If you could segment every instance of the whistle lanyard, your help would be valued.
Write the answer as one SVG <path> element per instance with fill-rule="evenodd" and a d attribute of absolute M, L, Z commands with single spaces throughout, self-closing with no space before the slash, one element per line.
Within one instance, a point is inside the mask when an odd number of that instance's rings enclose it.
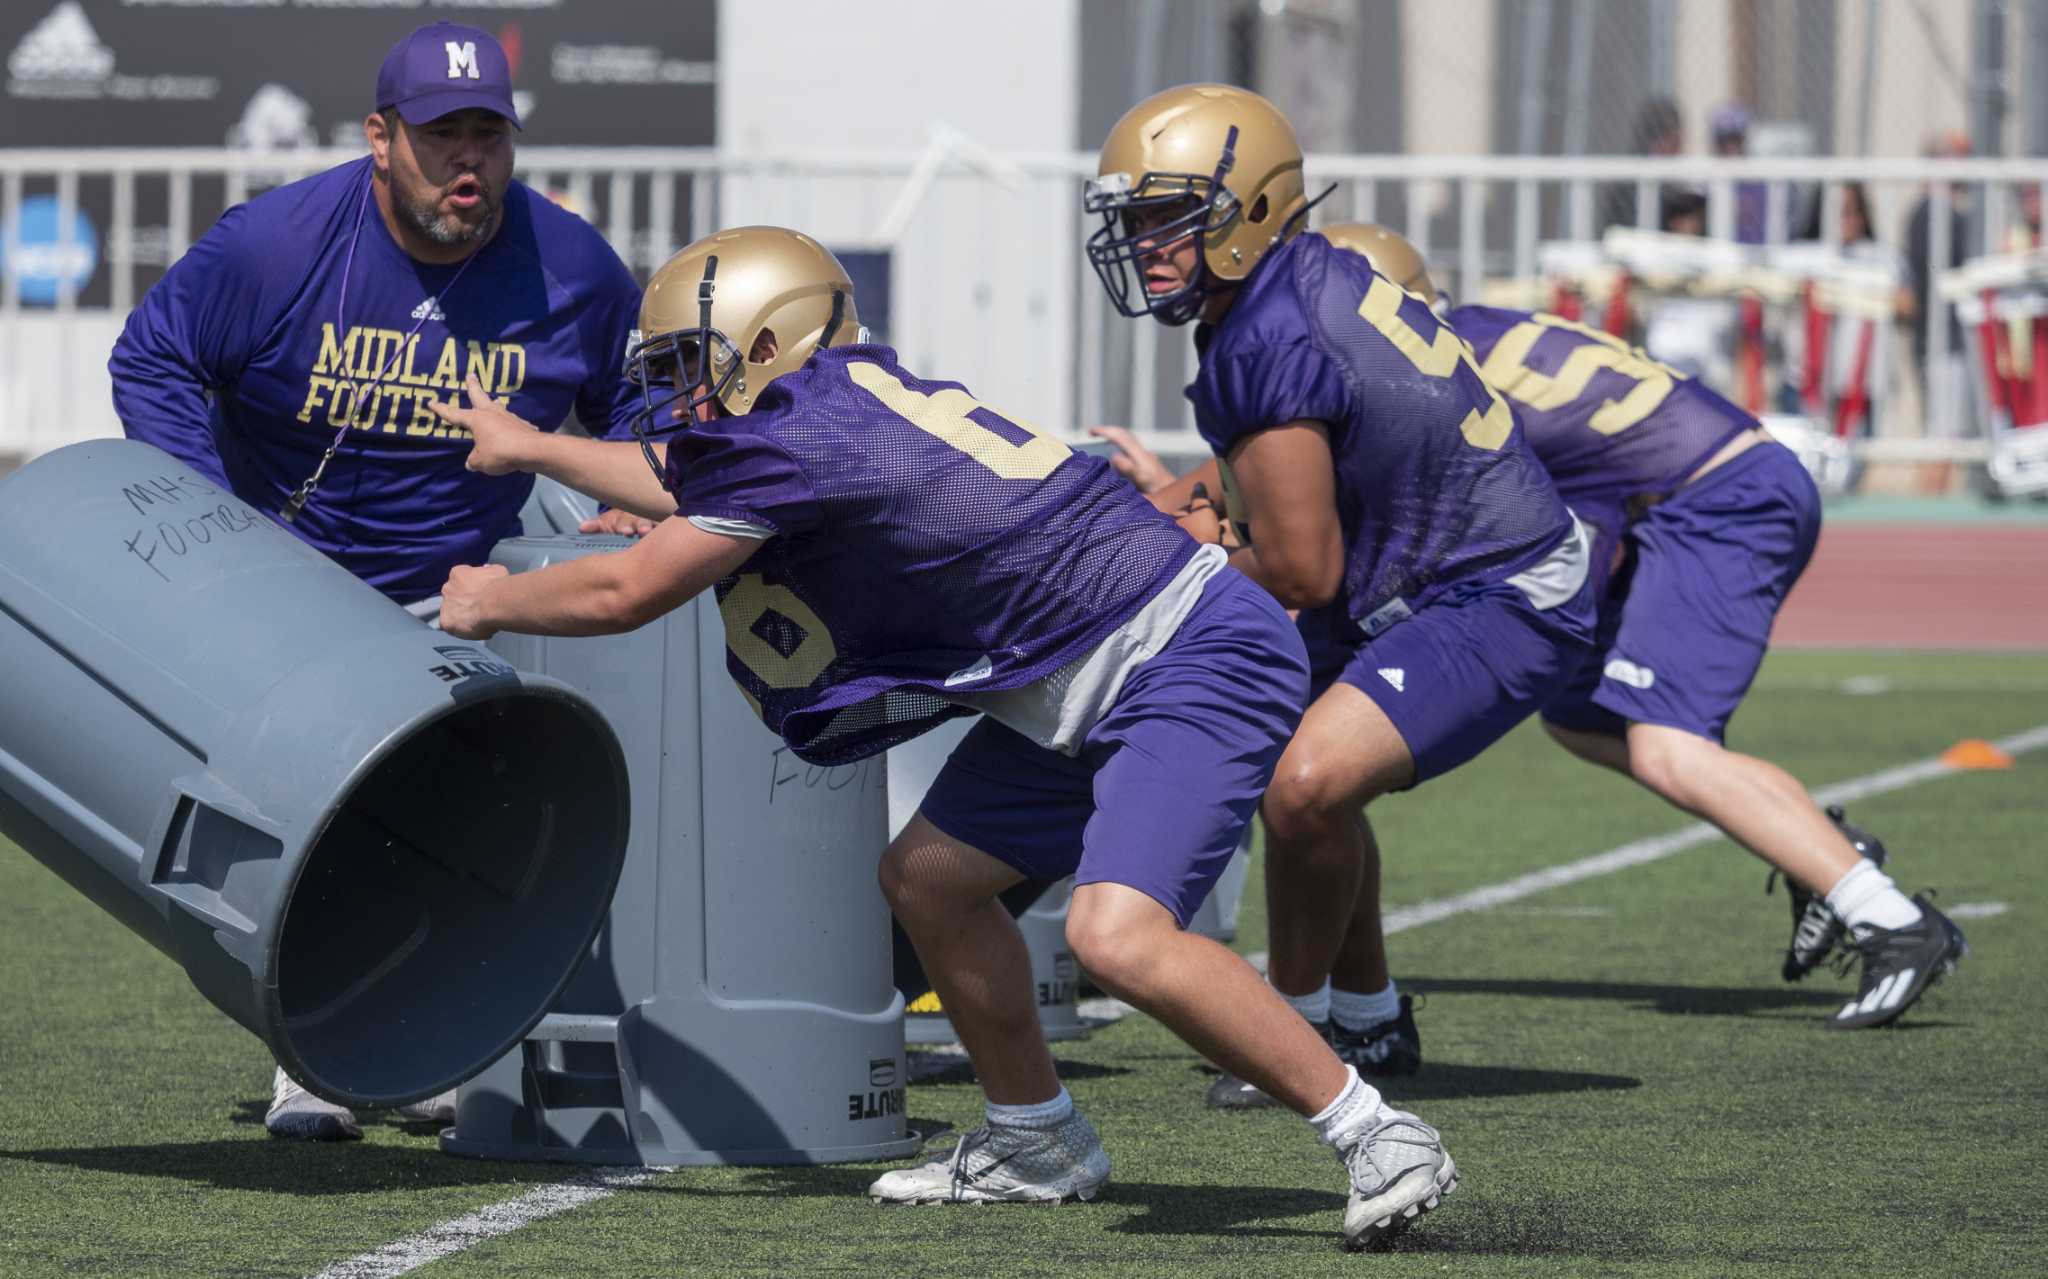
<path fill-rule="evenodd" d="M 293 523 L 316 491 L 330 462 L 334 459 L 353 422 L 345 418 L 313 470 L 291 495 L 279 511 L 279 518 L 286 524 Z M 348 286 L 374 179 L 374 171 L 366 175 L 344 264 L 337 307 L 336 340 L 341 342 L 347 332 L 345 317 Z M 432 304 L 422 308 L 413 325 L 394 350 L 388 367 L 381 360 L 370 378 L 370 385 L 381 383 L 388 372 L 395 370 L 399 358 L 436 309 Z M 450 292 L 485 246 L 481 245 L 464 258 L 453 276 L 429 301 L 436 302 Z"/>

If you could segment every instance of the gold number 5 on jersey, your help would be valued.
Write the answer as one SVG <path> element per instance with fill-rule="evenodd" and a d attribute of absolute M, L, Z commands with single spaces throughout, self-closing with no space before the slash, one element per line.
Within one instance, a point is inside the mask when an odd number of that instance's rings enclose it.
<path fill-rule="evenodd" d="M 1604 435 L 1616 434 L 1642 421 L 1668 397 L 1679 374 L 1612 335 L 1556 315 L 1538 314 L 1508 330 L 1497 342 L 1480 371 L 1486 381 L 1508 397 L 1535 410 L 1555 410 L 1581 397 L 1595 373 L 1606 368 L 1637 383 L 1626 395 L 1606 400 L 1587 422 L 1593 430 Z M 1537 341 L 1547 332 L 1568 331 L 1590 340 L 1573 348 L 1554 374 L 1547 375 L 1528 367 L 1526 362 Z"/>
<path fill-rule="evenodd" d="M 1433 340 L 1427 341 L 1399 315 L 1401 303 L 1414 297 L 1383 276 L 1375 276 L 1357 313 L 1369 322 L 1424 375 L 1449 379 L 1462 362 L 1485 384 L 1472 360 L 1470 349 L 1447 325 L 1438 324 Z M 1511 410 L 1489 386 L 1485 389 L 1490 403 L 1484 412 L 1474 408 L 1459 426 L 1467 442 L 1481 449 L 1496 450 L 1507 440 L 1514 426 Z"/>

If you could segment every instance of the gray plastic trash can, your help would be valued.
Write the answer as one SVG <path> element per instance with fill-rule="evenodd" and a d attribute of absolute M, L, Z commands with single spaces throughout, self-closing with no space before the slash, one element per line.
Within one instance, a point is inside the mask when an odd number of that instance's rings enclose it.
<path fill-rule="evenodd" d="M 1248 826 L 1239 847 L 1224 870 L 1211 892 L 1189 921 L 1188 930 L 1227 944 L 1233 942 L 1237 937 L 1239 911 L 1250 862 L 1251 830 Z"/>
<path fill-rule="evenodd" d="M 556 640 L 502 634 L 491 647 L 522 670 L 541 671 L 585 692 L 614 723 L 634 778 L 632 840 L 608 925 L 576 982 L 529 1039 L 459 1091 L 456 1126 L 442 1135 L 444 1150 L 482 1157 L 649 1164 L 779 1164 L 894 1158 L 918 1148 L 906 1125 L 902 1002 L 891 981 L 887 918 L 875 873 L 887 832 L 883 760 L 829 768 L 806 765 L 762 726 L 728 675 L 718 606 L 707 596 L 633 634 Z M 518 571 L 627 546 L 624 538 L 556 535 L 500 543 L 493 559 Z"/>
<path fill-rule="evenodd" d="M 544 536 L 552 534 L 577 535 L 582 521 L 597 516 L 600 506 L 595 500 L 548 477 L 536 477 L 532 491 L 520 514 L 522 530 L 526 536 Z"/>
<path fill-rule="evenodd" d="M 360 1107 L 404 1103 L 453 1087 L 520 1041 L 565 987 L 602 921 L 623 861 L 629 793 L 621 749 L 602 717 L 580 694 L 429 629 L 255 511 L 153 446 L 115 439 L 78 444 L 39 458 L 0 486 L 0 831 L 180 964 L 207 999 L 262 1039 L 290 1072 L 319 1095 Z"/>

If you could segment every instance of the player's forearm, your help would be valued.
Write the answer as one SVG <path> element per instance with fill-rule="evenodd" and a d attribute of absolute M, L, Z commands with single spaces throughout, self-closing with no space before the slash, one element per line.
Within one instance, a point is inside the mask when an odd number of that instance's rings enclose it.
<path fill-rule="evenodd" d="M 600 441 L 579 437 L 537 432 L 521 460 L 521 468 L 546 476 L 609 505 L 652 519 L 663 519 L 675 514 L 675 499 L 651 470 L 637 442 Z M 665 457 L 665 445 L 655 444 L 656 457 Z"/>
<path fill-rule="evenodd" d="M 494 580 L 479 602 L 479 621 L 490 631 L 506 630 L 529 634 L 556 636 L 588 636 L 618 634 L 644 625 L 644 601 L 621 568 L 618 555 L 596 555 Z"/>
<path fill-rule="evenodd" d="M 1295 610 L 1321 607 L 1334 599 L 1341 582 L 1341 555 L 1333 562 L 1317 558 L 1303 559 L 1287 557 L 1268 547 L 1262 559 L 1259 545 L 1242 546 L 1230 554 L 1229 564 L 1262 587 L 1287 609 Z"/>
<path fill-rule="evenodd" d="M 1188 506 L 1198 485 L 1202 486 L 1212 498 L 1219 498 L 1222 491 L 1219 464 L 1213 458 L 1192 471 L 1145 495 L 1156 508 L 1175 515 Z"/>
<path fill-rule="evenodd" d="M 1254 546 L 1243 546 L 1230 551 L 1227 564 L 1270 593 L 1275 593 L 1265 577 Z"/>

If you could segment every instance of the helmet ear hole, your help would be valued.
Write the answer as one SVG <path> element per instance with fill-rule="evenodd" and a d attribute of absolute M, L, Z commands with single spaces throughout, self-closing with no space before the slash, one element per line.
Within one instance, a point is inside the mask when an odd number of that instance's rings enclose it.
<path fill-rule="evenodd" d="M 1268 198 L 1262 193 L 1253 205 L 1247 216 L 1249 221 L 1254 224 L 1263 223 L 1267 218 L 1270 211 Z"/>
<path fill-rule="evenodd" d="M 765 364 L 775 360 L 781 348 L 773 329 L 764 326 L 757 334 L 747 357 L 749 362 L 755 364 Z"/>

